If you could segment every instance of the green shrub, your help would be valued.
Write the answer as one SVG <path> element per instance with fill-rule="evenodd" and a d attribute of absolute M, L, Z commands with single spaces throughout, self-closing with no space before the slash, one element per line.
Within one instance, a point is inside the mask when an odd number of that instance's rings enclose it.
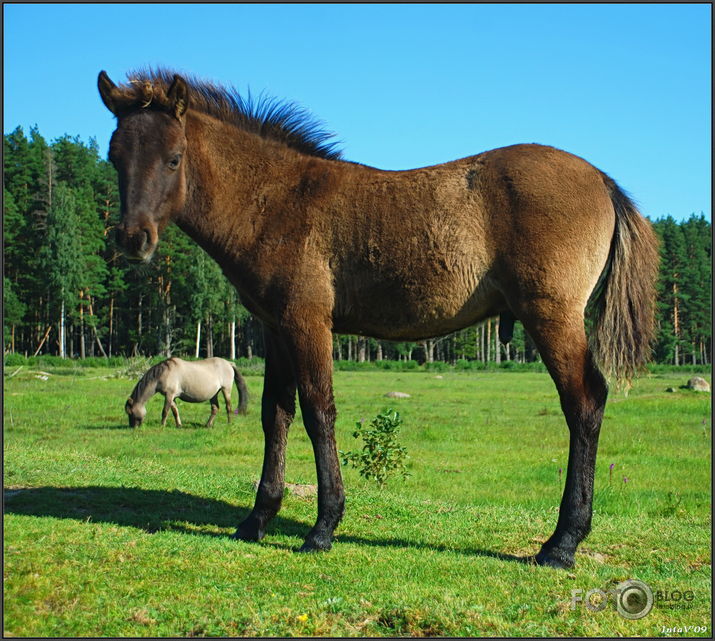
<path fill-rule="evenodd" d="M 349 464 L 359 470 L 360 475 L 367 479 L 376 481 L 380 487 L 384 487 L 389 477 L 399 473 L 403 478 L 409 475 L 405 468 L 405 460 L 407 456 L 407 451 L 405 447 L 399 444 L 396 438 L 402 421 L 398 412 L 388 409 L 374 418 L 367 428 L 363 421 L 356 422 L 356 428 L 353 434 L 353 438 L 362 438 L 364 445 L 361 451 L 340 452 L 344 466 Z"/>

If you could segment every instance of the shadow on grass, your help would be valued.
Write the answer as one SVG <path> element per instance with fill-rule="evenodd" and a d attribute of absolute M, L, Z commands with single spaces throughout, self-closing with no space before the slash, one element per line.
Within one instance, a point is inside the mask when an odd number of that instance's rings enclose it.
<path fill-rule="evenodd" d="M 117 424 L 108 424 L 86 425 L 80 426 L 80 429 L 91 430 L 135 430 L 140 431 L 148 428 L 153 429 L 155 428 L 163 430 L 204 429 L 212 429 L 217 427 L 216 422 L 212 428 L 209 428 L 205 422 L 195 421 L 183 422 L 182 425 L 177 427 L 173 422 L 163 427 L 159 424 L 149 424 L 145 426 L 141 426 L 137 428 L 129 426 L 128 422 Z"/>
<path fill-rule="evenodd" d="M 514 555 L 473 548 L 456 548 L 435 544 L 418 541 L 411 541 L 400 539 L 391 538 L 379 539 L 370 539 L 362 537 L 347 535 L 341 535 L 338 531 L 337 540 L 341 542 L 363 545 L 381 547 L 395 547 L 409 549 L 428 550 L 433 551 L 458 553 L 467 556 L 476 556 L 499 559 L 499 560 L 529 564 L 534 563 L 534 556 L 521 557 Z"/>
<path fill-rule="evenodd" d="M 125 487 L 88 486 L 84 487 L 47 487 L 12 489 L 4 489 L 5 513 L 12 514 L 42 516 L 108 523 L 137 528 L 149 533 L 172 531 L 204 536 L 227 537 L 231 534 L 217 529 L 233 529 L 250 511 L 249 507 L 237 507 L 224 501 L 204 498 L 176 490 L 172 491 Z M 413 541 L 396 538 L 369 538 L 338 534 L 337 541 L 367 546 L 419 549 L 454 552 L 468 556 L 479 556 L 521 563 L 531 563 L 533 557 L 522 557 L 485 550 L 469 548 L 458 549 L 419 541 Z M 267 529 L 268 538 L 272 533 L 303 538 L 310 528 L 309 524 L 278 516 L 272 520 Z M 285 546 L 263 539 L 269 545 Z"/>

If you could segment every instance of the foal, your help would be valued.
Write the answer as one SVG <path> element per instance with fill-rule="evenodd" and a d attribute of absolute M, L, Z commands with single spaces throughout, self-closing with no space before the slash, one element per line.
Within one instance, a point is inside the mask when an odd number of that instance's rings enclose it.
<path fill-rule="evenodd" d="M 649 358 L 659 249 L 652 228 L 615 182 L 583 159 L 551 147 L 529 144 L 500 148 L 444 164 L 407 171 L 385 171 L 341 160 L 328 136 L 299 109 L 275 102 L 253 104 L 232 91 L 162 71 L 138 73 L 128 85 L 116 86 L 103 71 L 98 80 L 101 98 L 118 120 L 108 154 L 118 171 L 121 206 L 120 241 L 129 256 L 149 261 L 166 226 L 173 221 L 214 258 L 240 294 L 242 302 L 265 327 L 266 358 L 262 410 L 265 450 L 262 475 L 253 512 L 237 527 L 236 538 L 259 541 L 282 504 L 287 430 L 294 416 L 296 390 L 315 456 L 318 484 L 318 518 L 301 548 L 305 551 L 330 549 L 332 534 L 343 513 L 344 494 L 334 435 L 335 411 L 332 382 L 332 333 L 357 334 L 391 340 L 416 340 L 447 334 L 497 315 L 520 320 L 536 344 L 556 386 L 571 437 L 567 474 L 556 530 L 535 558 L 538 563 L 558 567 L 572 566 L 577 545 L 590 532 L 597 443 L 607 395 L 606 375 L 628 380 Z M 592 328 L 588 339 L 583 322 L 588 301 Z"/>

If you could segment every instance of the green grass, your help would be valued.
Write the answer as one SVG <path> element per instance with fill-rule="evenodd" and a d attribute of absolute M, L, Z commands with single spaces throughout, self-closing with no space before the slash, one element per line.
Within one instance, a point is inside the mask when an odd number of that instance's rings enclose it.
<path fill-rule="evenodd" d="M 514 558 L 533 554 L 554 529 L 563 481 L 557 471 L 566 468 L 568 434 L 549 375 L 536 372 L 437 372 L 383 371 L 338 371 L 335 377 L 338 446 L 354 450 L 353 423 L 393 405 L 405 419 L 399 439 L 408 449 L 409 479 L 392 481 L 382 490 L 345 467 L 346 511 L 331 552 L 306 556 L 295 552 L 316 517 L 316 499 L 287 492 L 283 508 L 261 543 L 236 542 L 227 538 L 252 505 L 263 449 L 259 412 L 262 378 L 246 378 L 252 398 L 248 416 L 235 416 L 230 427 L 221 413 L 212 429 L 203 428 L 210 406 L 180 404 L 184 428 L 159 427 L 162 397 L 152 399 L 144 426 L 129 430 L 122 406 L 135 381 L 115 376 L 120 369 L 67 366 L 47 369 L 47 381 L 30 364 L 5 381 L 4 417 L 5 497 L 5 634 L 20 636 L 592 636 L 659 636 L 663 627 L 711 625 L 710 469 L 711 451 L 710 395 L 677 389 L 689 376 L 665 371 L 639 379 L 627 397 L 613 391 L 606 410 L 598 459 L 593 534 L 581 545 L 574 570 L 560 571 L 518 563 Z M 600 612 L 570 608 L 572 590 L 609 589 L 626 578 L 639 578 L 660 591 L 693 591 L 689 609 L 668 609 L 662 601 L 642 620 L 624 620 L 610 607 Z M 310 444 L 298 416 L 289 436 L 287 482 L 315 483 L 315 468 Z M 410 399 L 384 399 L 387 391 L 408 391 Z"/>

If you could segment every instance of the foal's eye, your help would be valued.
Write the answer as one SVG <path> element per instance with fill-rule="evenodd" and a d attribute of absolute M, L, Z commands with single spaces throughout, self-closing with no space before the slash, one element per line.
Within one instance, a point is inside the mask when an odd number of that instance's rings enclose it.
<path fill-rule="evenodd" d="M 177 169 L 180 163 L 181 158 L 181 154 L 176 154 L 168 163 L 168 167 L 171 169 Z"/>

